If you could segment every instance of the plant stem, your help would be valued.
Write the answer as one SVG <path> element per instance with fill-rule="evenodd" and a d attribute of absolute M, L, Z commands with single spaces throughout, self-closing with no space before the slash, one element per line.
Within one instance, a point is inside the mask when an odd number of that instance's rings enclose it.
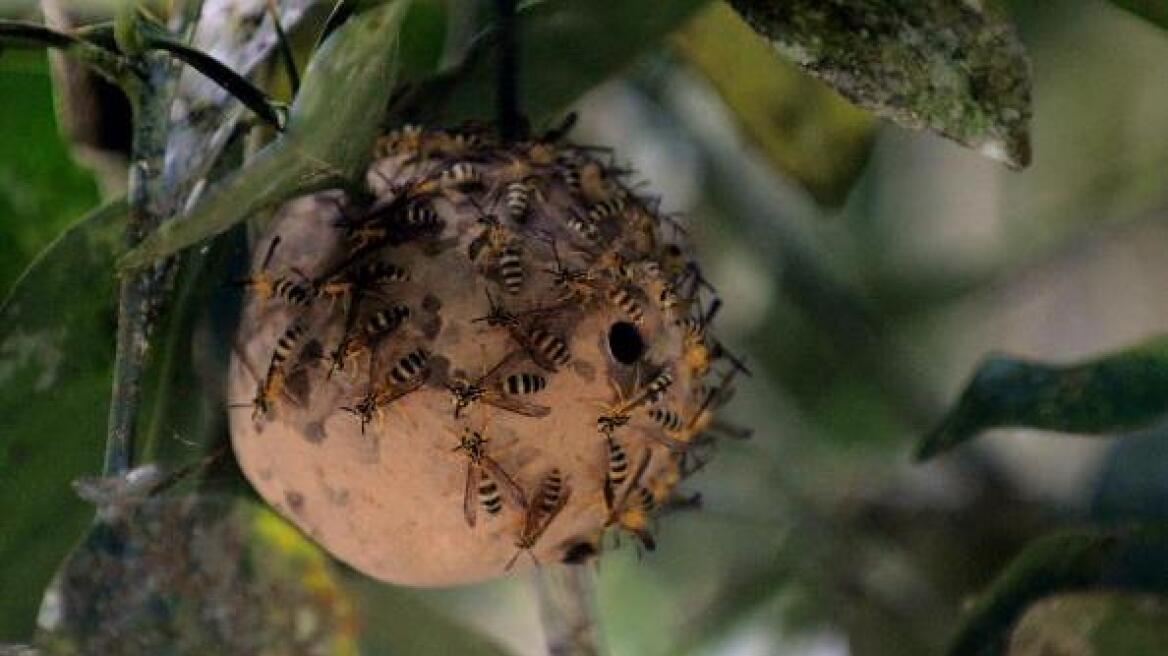
<path fill-rule="evenodd" d="M 597 642 L 595 587 L 596 569 L 591 565 L 570 565 L 558 563 L 544 564 L 536 570 L 535 583 L 540 606 L 540 614 L 549 654 L 553 656 L 592 656 L 600 653 Z"/>
<path fill-rule="evenodd" d="M 504 141 L 514 141 L 523 137 L 526 130 L 525 121 L 520 110 L 518 82 L 518 45 L 515 0 L 496 0 L 497 17 L 499 28 L 499 47 L 497 91 L 498 117 L 500 134 Z"/>
<path fill-rule="evenodd" d="M 122 475 L 132 467 L 137 418 L 141 397 L 141 381 L 149 350 L 151 329 L 164 304 L 171 264 L 168 260 L 126 275 L 120 282 L 115 357 L 106 449 L 103 470 L 105 476 Z M 135 55 L 145 74 L 126 89 L 133 108 L 134 127 L 128 185 L 130 213 L 125 242 L 128 248 L 134 246 L 155 229 L 163 219 L 171 214 L 160 191 L 173 72 L 166 54 L 141 52 Z"/>

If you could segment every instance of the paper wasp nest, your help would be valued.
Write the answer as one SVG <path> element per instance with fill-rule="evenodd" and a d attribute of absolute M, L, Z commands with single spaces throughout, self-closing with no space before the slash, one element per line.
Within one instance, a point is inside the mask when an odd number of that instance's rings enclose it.
<path fill-rule="evenodd" d="M 624 530 L 652 548 L 650 513 L 671 501 L 675 484 L 700 463 L 713 411 L 724 399 L 734 369 L 719 361 L 721 350 L 706 331 L 717 304 L 687 253 L 681 231 L 627 185 L 626 175 L 605 164 L 606 155 L 552 137 L 504 145 L 482 130 L 425 131 L 409 127 L 381 139 L 366 181 L 372 198 L 358 199 L 333 191 L 289 202 L 259 241 L 229 386 L 231 421 L 234 449 L 246 476 L 270 503 L 336 556 L 376 579 L 411 585 L 449 585 L 487 579 L 540 562 L 585 559 L 598 552 L 605 529 Z"/>

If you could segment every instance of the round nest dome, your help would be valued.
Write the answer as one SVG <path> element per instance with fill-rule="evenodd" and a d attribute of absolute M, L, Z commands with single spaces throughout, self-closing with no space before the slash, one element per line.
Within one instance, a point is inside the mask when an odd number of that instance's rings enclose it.
<path fill-rule="evenodd" d="M 233 446 L 243 471 L 265 500 L 336 556 L 372 577 L 408 585 L 448 585 L 483 580 L 542 561 L 581 561 L 599 552 L 607 526 L 631 533 L 651 550 L 650 514 L 677 501 L 674 485 L 703 463 L 714 411 L 726 400 L 737 365 L 708 334 L 719 303 L 689 256 L 682 229 L 631 187 L 606 150 L 569 144 L 556 135 L 504 145 L 485 129 L 427 130 L 408 126 L 381 139 L 366 178 L 367 196 L 332 190 L 293 200 L 282 208 L 258 242 L 228 388 Z"/>

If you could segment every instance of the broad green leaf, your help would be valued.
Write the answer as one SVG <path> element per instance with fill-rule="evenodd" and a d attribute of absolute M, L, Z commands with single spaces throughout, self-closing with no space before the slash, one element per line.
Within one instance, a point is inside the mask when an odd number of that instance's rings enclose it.
<path fill-rule="evenodd" d="M 728 0 L 757 32 L 771 41 L 777 51 L 821 79 L 860 106 L 909 128 L 932 130 L 1013 167 L 1025 167 L 1030 162 L 1029 123 L 1031 112 L 1031 86 L 1029 62 L 1012 27 L 979 4 L 962 0 L 907 2 L 900 0 Z"/>
<path fill-rule="evenodd" d="M 549 124 L 573 102 L 591 88 L 626 69 L 639 56 L 660 45 L 661 39 L 692 17 L 709 0 L 676 0 L 669 2 L 654 2 L 646 0 L 558 0 L 539 3 L 524 9 L 519 16 L 520 61 L 518 67 L 520 102 L 532 125 L 537 127 Z M 423 85 L 408 104 L 397 109 L 396 115 L 439 125 L 455 124 L 467 120 L 494 121 L 497 51 L 492 35 L 488 34 L 468 55 L 463 66 L 442 78 Z"/>
<path fill-rule="evenodd" d="M 865 163 L 871 146 L 875 122 L 870 114 L 857 108 L 821 83 L 808 77 L 793 66 L 774 60 L 769 45 L 755 34 L 732 9 L 723 3 L 714 3 L 678 33 L 672 42 L 692 66 L 701 72 L 733 111 L 746 134 L 753 139 L 775 167 L 804 186 L 822 203 L 836 205 L 842 202 Z"/>
<path fill-rule="evenodd" d="M 1160 0 L 1111 0 L 1112 3 L 1133 13 L 1164 29 L 1168 29 L 1168 4 Z"/>
<path fill-rule="evenodd" d="M 7 127 L 0 131 L 0 225 L 0 297 L 6 295 L 18 276 L 38 253 L 70 223 L 97 204 L 98 199 L 96 187 L 90 175 L 76 166 L 58 135 L 54 119 L 52 89 L 44 53 L 9 51 L 0 58 L 0 124 Z"/>
<path fill-rule="evenodd" d="M 136 463 L 157 462 L 175 466 L 187 465 L 199 460 L 209 452 L 228 443 L 222 391 L 225 387 L 224 378 L 238 318 L 241 288 L 233 281 L 246 275 L 247 247 L 244 230 L 237 229 L 213 239 L 207 248 L 189 250 L 180 256 L 176 284 L 161 322 L 155 329 L 150 356 L 146 369 L 136 442 Z"/>
<path fill-rule="evenodd" d="M 994 656 L 1004 654 L 1010 634 L 1022 614 L 1038 600 L 1063 592 L 1097 588 L 1162 593 L 1168 592 L 1168 528 L 1154 527 L 1067 531 L 1040 538 L 1026 548 L 970 606 L 965 620 L 952 641 L 947 653 L 951 656 Z"/>
<path fill-rule="evenodd" d="M 1053 365 L 1000 356 L 991 357 L 981 364 L 955 406 L 950 410 L 937 428 L 927 435 L 919 445 L 916 454 L 918 459 L 927 459 L 967 441 L 986 429 L 998 427 L 1026 427 L 1082 434 L 1110 434 L 1128 431 L 1153 424 L 1168 416 L 1168 337 L 1163 337 L 1133 348 L 1073 365 Z"/>
<path fill-rule="evenodd" d="M 113 273 L 114 258 L 125 228 L 126 204 L 118 200 L 72 226 L 35 261 L 0 308 L 0 417 L 4 417 L 0 446 L 0 580 L 0 639 L 24 639 L 31 631 L 37 600 L 62 556 L 84 528 L 92 512 L 69 489 L 71 479 L 101 467 L 113 353 L 116 284 Z"/>
<path fill-rule="evenodd" d="M 415 35 L 430 41 L 435 33 L 434 26 L 444 24 L 444 12 L 434 3 L 399 0 L 368 10 L 347 20 L 323 45 L 309 65 L 299 94 L 293 105 L 286 132 L 257 155 L 248 165 L 209 191 L 189 214 L 167 222 L 118 263 L 122 269 L 139 267 L 222 232 L 260 210 L 298 194 L 330 186 L 351 185 L 368 162 L 390 93 L 401 78 L 414 79 L 434 68 L 438 50 L 430 45 L 403 45 L 400 34 Z"/>
<path fill-rule="evenodd" d="M 62 567 L 46 597 L 37 643 L 50 653 L 187 654 L 357 654 L 358 625 L 354 601 L 340 584 L 338 568 L 300 533 L 262 505 L 241 499 L 208 495 L 187 495 L 133 499 L 114 497 L 103 508 L 103 516 Z"/>
<path fill-rule="evenodd" d="M 1052 654 L 1066 654 L 1070 656 L 1100 656 L 1154 654 L 1162 653 L 1168 644 L 1168 599 L 1157 596 L 1093 592 L 1057 595 L 1034 605 L 1020 620 L 1009 641 L 1009 656 L 1042 656 Z"/>
<path fill-rule="evenodd" d="M 343 585 L 355 602 L 361 628 L 359 639 L 363 653 L 370 654 L 394 653 L 439 656 L 447 654 L 462 654 L 468 656 L 503 656 L 509 653 L 489 638 L 431 607 L 431 602 L 416 590 L 385 584 L 354 573 L 343 578 Z"/>

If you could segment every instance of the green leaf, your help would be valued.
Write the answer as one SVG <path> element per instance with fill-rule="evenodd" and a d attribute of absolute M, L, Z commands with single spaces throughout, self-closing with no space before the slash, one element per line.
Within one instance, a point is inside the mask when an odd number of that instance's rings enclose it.
<path fill-rule="evenodd" d="M 1113 4 L 1133 13 L 1162 28 L 1168 29 L 1168 4 L 1160 0 L 1111 0 Z"/>
<path fill-rule="evenodd" d="M 1073 365 L 1052 365 L 995 355 L 983 362 L 955 405 L 936 429 L 927 435 L 918 446 L 916 457 L 923 461 L 969 440 L 984 430 L 997 427 L 1026 427 L 1082 434 L 1109 434 L 1120 433 L 1151 425 L 1168 416 L 1168 337 L 1162 337 L 1136 347 Z"/>
<path fill-rule="evenodd" d="M 127 205 L 120 200 L 100 209 L 64 232 L 29 268 L 0 309 L 0 416 L 4 417 L 0 449 L 0 515 L 5 529 L 0 532 L 0 629 L 0 639 L 23 639 L 31 632 L 37 602 L 59 561 L 83 529 L 93 512 L 70 491 L 70 480 L 101 467 L 113 354 L 116 283 L 111 270 L 126 225 Z"/>
<path fill-rule="evenodd" d="M 1137 527 L 1108 530 L 1088 530 L 1068 531 L 1046 536 L 1030 544 L 971 606 L 947 653 L 951 656 L 986 656 L 1003 654 L 1010 633 L 1025 610 L 1039 600 L 1061 592 L 1103 587 L 1113 589 L 1162 593 L 1168 590 L 1168 563 L 1164 555 L 1168 546 L 1168 529 L 1161 527 Z"/>
<path fill-rule="evenodd" d="M 363 12 L 350 18 L 325 42 L 308 67 L 299 95 L 292 106 L 286 132 L 241 169 L 209 192 L 188 215 L 167 222 L 123 258 L 119 264 L 122 269 L 137 268 L 224 231 L 262 209 L 296 195 L 326 187 L 353 184 L 368 163 L 390 94 L 399 79 L 414 79 L 434 68 L 437 50 L 432 46 L 404 46 L 398 34 L 417 34 L 428 40 L 435 34 L 434 25 L 444 24 L 444 14 L 434 3 L 399 0 Z"/>
<path fill-rule="evenodd" d="M 679 32 L 672 41 L 689 64 L 701 72 L 734 113 L 745 134 L 749 136 L 778 170 L 800 183 L 821 203 L 834 206 L 842 203 L 863 168 L 872 144 L 876 121 L 869 113 L 855 107 L 823 84 L 801 73 L 795 66 L 774 60 L 768 43 L 757 36 L 726 3 L 715 3 Z"/>
<path fill-rule="evenodd" d="M 216 238 L 204 249 L 190 249 L 180 257 L 174 292 L 160 324 L 156 327 L 143 384 L 143 396 L 137 430 L 135 463 L 156 462 L 176 467 L 190 465 L 220 446 L 226 446 L 228 437 L 222 392 L 225 387 L 224 378 L 238 320 L 241 290 L 232 280 L 244 277 L 248 251 L 244 229 L 237 229 Z"/>
<path fill-rule="evenodd" d="M 1013 167 L 1025 167 L 1030 161 L 1029 124 L 1031 113 L 1031 84 L 1029 63 L 1012 26 L 980 8 L 983 4 L 959 0 L 908 2 L 898 0 L 729 0 L 731 5 L 782 54 L 860 106 L 909 128 L 932 130 Z"/>
<path fill-rule="evenodd" d="M 363 654 L 463 654 L 469 656 L 503 656 L 509 653 L 487 637 L 468 627 L 467 623 L 446 615 L 431 607 L 431 603 L 422 592 L 382 583 L 357 574 L 351 574 L 343 578 L 344 587 L 355 600 L 362 628 L 360 639 Z"/>
<path fill-rule="evenodd" d="M 0 125 L 11 127 L 0 131 L 0 225 L 0 297 L 6 295 L 19 275 L 45 246 L 80 216 L 94 207 L 98 201 L 97 189 L 91 176 L 74 164 L 67 149 L 59 137 L 54 119 L 52 89 L 45 54 L 9 51 L 0 59 Z"/>
<path fill-rule="evenodd" d="M 709 0 L 675 0 L 668 2 L 641 0 L 561 0 L 537 4 L 522 11 L 518 17 L 520 56 L 518 68 L 520 101 L 533 126 L 547 125 L 589 89 L 626 69 L 639 56 L 660 45 L 660 40 L 694 15 Z M 475 46 L 459 69 L 422 86 L 396 114 L 438 125 L 447 125 L 469 120 L 494 121 L 498 53 L 491 34 Z"/>

